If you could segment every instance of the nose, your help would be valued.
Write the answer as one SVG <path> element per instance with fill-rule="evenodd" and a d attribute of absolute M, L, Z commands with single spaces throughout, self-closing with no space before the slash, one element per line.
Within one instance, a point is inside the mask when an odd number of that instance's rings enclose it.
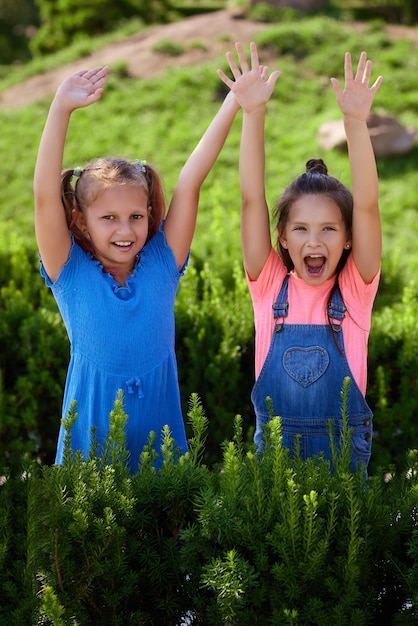
<path fill-rule="evenodd" d="M 309 246 L 313 248 L 317 247 L 321 245 L 321 241 L 320 234 L 317 232 L 312 230 L 309 232 L 308 243 L 307 241 L 308 245 Z"/>
<path fill-rule="evenodd" d="M 117 227 L 116 231 L 121 234 L 128 233 L 132 232 L 131 223 L 132 222 L 128 219 L 124 220 L 119 219 L 121 220 L 118 220 Z"/>

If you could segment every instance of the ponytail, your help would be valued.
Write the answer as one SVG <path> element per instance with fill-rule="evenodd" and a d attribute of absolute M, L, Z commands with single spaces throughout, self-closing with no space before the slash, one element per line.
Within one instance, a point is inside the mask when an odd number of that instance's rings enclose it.
<path fill-rule="evenodd" d="M 142 165 L 145 178 L 148 186 L 149 198 L 149 203 L 151 207 L 149 218 L 149 225 L 147 241 L 153 237 L 158 231 L 166 213 L 166 206 L 164 192 L 161 178 L 155 167 L 144 162 Z"/>
<path fill-rule="evenodd" d="M 81 248 L 88 252 L 92 251 L 91 243 L 76 225 L 76 222 L 78 215 L 81 211 L 77 198 L 76 191 L 77 181 L 75 185 L 73 184 L 74 177 L 79 177 L 84 170 L 80 170 L 80 168 L 62 170 L 61 179 L 61 197 L 66 219 L 68 229 L 70 230 L 73 235 L 74 239 Z"/>

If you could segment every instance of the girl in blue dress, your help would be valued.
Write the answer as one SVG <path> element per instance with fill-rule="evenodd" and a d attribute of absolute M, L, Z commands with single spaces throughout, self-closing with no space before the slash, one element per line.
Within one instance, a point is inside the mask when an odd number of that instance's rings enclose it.
<path fill-rule="evenodd" d="M 81 450 L 86 459 L 91 443 L 91 430 L 94 426 L 99 449 L 108 435 L 110 414 L 120 389 L 123 393 L 124 409 L 128 416 L 126 435 L 132 473 L 138 466 L 140 454 L 152 430 L 156 433 L 156 447 L 158 452 L 163 426 L 168 425 L 177 446 L 182 454 L 188 450 L 181 408 L 174 340 L 175 333 L 174 303 L 180 278 L 185 269 L 195 228 L 200 188 L 222 148 L 239 107 L 232 93 L 228 93 L 215 117 L 181 171 L 167 214 L 160 179 L 154 167 L 138 161 L 130 162 L 115 158 L 98 158 L 83 167 L 61 171 L 64 148 L 70 117 L 76 109 L 91 105 L 100 99 L 109 73 L 109 67 L 98 67 L 71 75 L 59 86 L 50 108 L 40 143 L 34 177 L 35 217 L 36 236 L 41 260 L 41 271 L 56 300 L 67 330 L 71 348 L 61 416 L 65 419 L 72 404 L 76 400 L 77 418 L 72 429 L 72 450 Z M 62 462 L 65 431 L 61 423 L 56 458 L 57 464 Z"/>

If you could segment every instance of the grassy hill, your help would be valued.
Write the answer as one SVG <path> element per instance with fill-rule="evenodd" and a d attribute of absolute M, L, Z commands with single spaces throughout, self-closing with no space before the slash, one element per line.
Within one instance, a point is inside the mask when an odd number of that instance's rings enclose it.
<path fill-rule="evenodd" d="M 302 170 L 307 158 L 322 155 L 332 173 L 350 185 L 346 155 L 337 152 L 321 153 L 316 132 L 323 121 L 340 117 L 328 79 L 332 75 L 342 79 L 344 50 L 350 49 L 355 58 L 363 48 L 374 62 L 373 75 L 383 74 L 384 82 L 375 100 L 375 111 L 384 110 L 396 116 L 405 125 L 417 125 L 418 82 L 416 78 L 418 62 L 417 44 L 409 39 L 392 40 L 381 23 L 374 23 L 361 30 L 326 17 L 319 17 L 273 25 L 259 35 L 262 60 L 267 60 L 271 68 L 278 67 L 283 73 L 269 107 L 267 122 L 267 189 L 269 202 L 273 203 L 285 185 Z M 169 69 L 163 78 L 140 81 L 126 76 L 122 63 L 117 64 L 103 98 L 98 104 L 73 115 L 65 157 L 65 166 L 82 164 L 94 156 L 111 154 L 147 159 L 160 169 L 166 184 L 167 198 L 171 195 L 180 168 L 217 109 L 222 92 L 222 86 L 214 71 L 225 64 L 224 57 L 218 57 L 203 65 L 187 68 Z M 3 184 L 0 188 L 1 229 L 9 240 L 12 233 L 33 243 L 32 207 L 32 178 L 37 146 L 49 104 L 47 100 L 11 111 L 0 111 L 0 148 Z M 238 117 L 222 154 L 203 190 L 198 227 L 194 247 L 199 257 L 227 264 L 239 255 L 238 216 L 240 202 L 237 165 L 240 125 Z M 418 258 L 415 252 L 417 189 L 416 177 L 418 151 L 378 162 L 384 235 L 384 264 L 396 265 L 414 276 Z M 214 208 L 220 208 L 221 215 L 214 215 Z"/>

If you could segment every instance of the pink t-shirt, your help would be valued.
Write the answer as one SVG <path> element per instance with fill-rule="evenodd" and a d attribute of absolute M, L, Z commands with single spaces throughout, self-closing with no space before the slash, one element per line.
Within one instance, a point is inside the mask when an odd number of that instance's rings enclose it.
<path fill-rule="evenodd" d="M 367 351 L 371 320 L 372 307 L 377 291 L 380 275 L 380 271 L 369 285 L 364 283 L 350 255 L 339 277 L 340 290 L 347 310 L 343 325 L 344 342 L 347 359 L 354 378 L 363 394 L 365 395 L 367 383 Z M 276 250 L 273 248 L 257 280 L 251 281 L 247 274 L 247 280 L 253 304 L 255 325 L 255 373 L 258 378 L 270 346 L 274 323 L 272 306 L 276 300 L 287 270 Z M 285 323 L 294 324 L 328 324 L 327 307 L 330 292 L 335 282 L 333 278 L 318 286 L 311 286 L 292 272 L 289 279 L 288 288 L 289 311 Z"/>

